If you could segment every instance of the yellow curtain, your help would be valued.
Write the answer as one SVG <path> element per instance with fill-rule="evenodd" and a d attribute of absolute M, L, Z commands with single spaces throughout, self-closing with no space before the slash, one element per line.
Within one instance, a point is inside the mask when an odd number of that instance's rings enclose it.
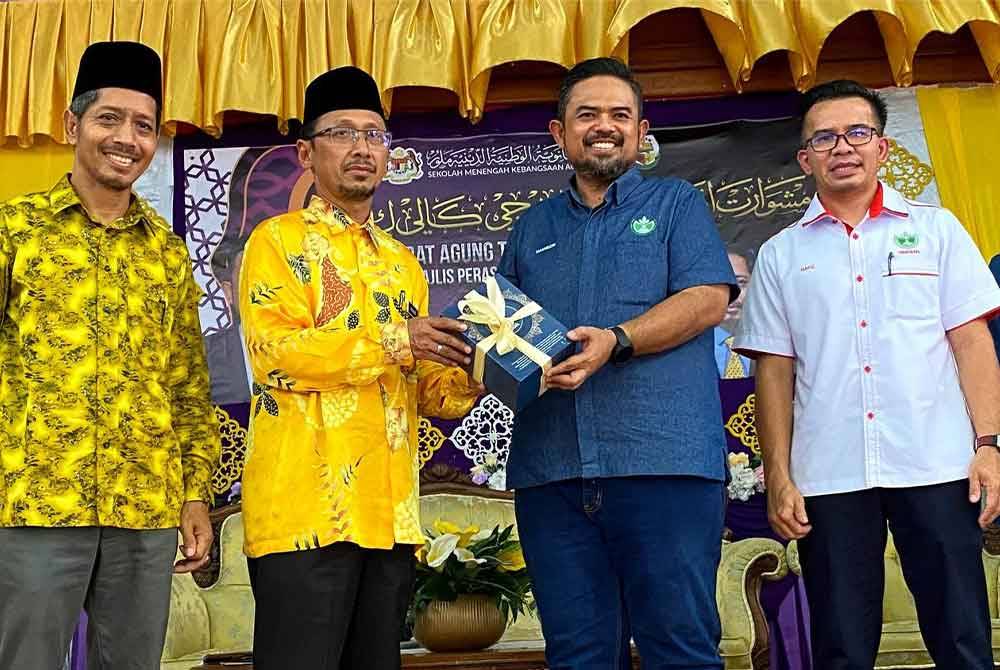
<path fill-rule="evenodd" d="M 950 88 L 918 88 L 917 97 L 925 134 L 942 204 L 953 212 L 966 227 L 987 259 L 1000 252 L 1000 173 L 997 169 L 997 158 L 1000 154 L 1000 134 L 996 133 L 997 120 L 1000 116 L 1000 86 L 984 86 L 966 89 Z"/>
<path fill-rule="evenodd" d="M 164 117 L 168 134 L 178 120 L 193 124 L 213 134 L 220 134 L 224 110 L 239 110 L 274 116 L 281 128 L 302 112 L 302 93 L 308 80 L 333 67 L 351 63 L 373 74 L 381 86 L 384 104 L 391 106 L 393 89 L 403 86 L 435 87 L 454 93 L 460 114 L 476 120 L 484 110 L 491 69 L 508 62 L 537 59 L 567 67 L 584 58 L 606 55 L 627 56 L 629 31 L 648 16 L 675 8 L 700 9 L 737 91 L 752 77 L 754 63 L 769 53 L 784 52 L 795 83 L 801 90 L 815 82 L 818 59 L 826 38 L 841 23 L 860 11 L 872 11 L 880 29 L 896 84 L 911 84 L 913 57 L 920 42 L 931 30 L 951 33 L 968 23 L 987 71 L 1000 83 L 1000 0 L 37 0 L 0 2 L 0 143 L 10 138 L 27 147 L 41 134 L 64 142 L 61 117 L 71 95 L 80 56 L 88 43 L 110 39 L 142 41 L 157 50 L 164 60 Z"/>
<path fill-rule="evenodd" d="M 60 177 L 71 170 L 73 159 L 73 147 L 66 145 L 61 145 L 47 140 L 37 142 L 30 148 L 9 147 L 0 149 L 0 201 L 5 201 L 10 198 L 27 193 L 46 190 L 53 186 Z"/>

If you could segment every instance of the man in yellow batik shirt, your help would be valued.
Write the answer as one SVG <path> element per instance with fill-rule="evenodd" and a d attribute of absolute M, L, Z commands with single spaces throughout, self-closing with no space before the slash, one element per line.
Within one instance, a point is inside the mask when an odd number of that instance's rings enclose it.
<path fill-rule="evenodd" d="M 428 286 L 417 260 L 404 246 L 374 225 L 371 208 L 374 191 L 386 172 L 390 141 L 376 84 L 364 71 L 347 66 L 320 75 L 306 89 L 304 123 L 297 147 L 301 165 L 313 172 L 316 193 L 306 207 L 261 223 L 246 244 L 239 284 L 242 323 L 254 380 L 251 402 L 251 443 L 243 478 L 245 545 L 256 603 L 254 670 L 283 670 L 287 668 L 383 670 L 400 667 L 399 641 L 414 579 L 414 546 L 424 542 L 418 515 L 417 415 L 457 417 L 469 411 L 481 391 L 457 365 L 469 364 L 471 350 L 456 336 L 465 326 L 456 320 L 428 317 Z"/>
<path fill-rule="evenodd" d="M 160 57 L 150 48 L 134 42 L 94 43 L 83 54 L 70 108 L 65 113 L 66 136 L 74 147 L 73 171 L 48 191 L 19 197 L 0 205 L 0 669 L 46 669 L 61 668 L 81 606 L 88 610 L 88 667 L 92 670 L 147 670 L 158 667 L 165 637 L 172 573 L 194 570 L 206 562 L 213 534 L 208 516 L 211 476 L 219 455 L 219 435 L 212 407 L 197 308 L 199 297 L 185 244 L 130 187 L 150 164 L 157 146 L 162 100 Z M 175 564 L 178 525 L 182 530 L 184 559 Z"/>

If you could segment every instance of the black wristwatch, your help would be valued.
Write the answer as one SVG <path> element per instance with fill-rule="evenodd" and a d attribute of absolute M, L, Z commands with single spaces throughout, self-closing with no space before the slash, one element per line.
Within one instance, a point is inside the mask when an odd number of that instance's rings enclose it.
<path fill-rule="evenodd" d="M 1000 436 L 996 435 L 984 435 L 976 438 L 974 449 L 974 453 L 978 451 L 980 447 L 989 446 L 1000 451 Z"/>
<path fill-rule="evenodd" d="M 633 344 L 623 329 L 619 326 L 615 326 L 608 329 L 615 335 L 616 343 L 611 353 L 610 359 L 614 364 L 619 365 L 624 364 L 633 356 L 634 350 Z"/>

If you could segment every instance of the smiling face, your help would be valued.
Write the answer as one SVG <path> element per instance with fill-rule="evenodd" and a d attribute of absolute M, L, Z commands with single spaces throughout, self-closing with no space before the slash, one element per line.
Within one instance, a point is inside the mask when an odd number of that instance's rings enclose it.
<path fill-rule="evenodd" d="M 299 159 L 303 167 L 313 171 L 318 193 L 337 202 L 355 202 L 370 199 L 386 173 L 389 151 L 384 145 L 372 145 L 362 134 L 355 142 L 345 142 L 336 140 L 327 135 L 317 136 L 310 140 L 298 140 L 297 145 Z M 317 119 L 316 126 L 317 132 L 332 127 L 347 127 L 361 131 L 375 129 L 384 131 L 386 127 L 383 118 L 376 113 L 368 110 L 341 110 L 327 113 Z"/>
<path fill-rule="evenodd" d="M 72 173 L 74 186 L 85 189 L 94 187 L 117 191 L 128 191 L 149 165 L 155 153 L 158 139 L 156 102 L 149 95 L 128 89 L 116 88 L 105 88 L 98 91 L 97 99 L 79 118 L 68 110 L 65 115 L 65 129 L 69 143 L 75 147 Z"/>
<path fill-rule="evenodd" d="M 808 146 L 799 150 L 797 156 L 801 169 L 808 175 L 814 176 L 820 197 L 826 194 L 841 194 L 853 192 L 868 192 L 877 181 L 878 168 L 888 157 L 888 140 L 876 133 L 868 143 L 855 146 L 850 145 L 844 138 L 838 138 L 836 146 L 830 151 L 818 152 Z M 847 97 L 818 102 L 807 113 L 803 122 L 803 142 L 823 133 L 843 134 L 855 128 L 880 128 L 874 108 L 861 97 Z"/>
<path fill-rule="evenodd" d="M 610 183 L 626 172 L 638 160 L 640 143 L 648 130 L 648 122 L 640 119 L 635 94 L 629 84 L 618 77 L 607 75 L 598 75 L 581 81 L 572 88 L 563 119 L 550 122 L 550 131 L 579 176 L 603 183 Z"/>

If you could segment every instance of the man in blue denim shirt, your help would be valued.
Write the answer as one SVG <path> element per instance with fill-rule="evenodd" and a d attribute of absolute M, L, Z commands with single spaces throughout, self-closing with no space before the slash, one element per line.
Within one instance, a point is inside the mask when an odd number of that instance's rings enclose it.
<path fill-rule="evenodd" d="M 676 179 L 644 179 L 634 165 L 649 122 L 642 120 L 641 90 L 626 65 L 601 57 L 575 65 L 561 85 L 558 116 L 548 127 L 576 170 L 570 189 L 527 210 L 514 227 L 498 271 L 573 330 L 568 336 L 580 344 L 579 352 L 547 373 L 550 391 L 517 415 L 507 471 L 507 484 L 516 490 L 517 521 L 546 640 L 547 661 L 552 668 L 630 668 L 629 639 L 634 636 L 645 668 L 722 668 L 717 649 L 721 630 L 714 596 L 724 513 L 724 443 L 712 331 L 736 293 L 735 278 L 702 193 Z"/>

